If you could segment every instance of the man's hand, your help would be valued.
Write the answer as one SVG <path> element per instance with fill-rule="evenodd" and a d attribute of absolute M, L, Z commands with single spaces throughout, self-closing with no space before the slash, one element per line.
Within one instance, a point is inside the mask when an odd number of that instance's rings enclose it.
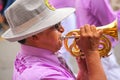
<path fill-rule="evenodd" d="M 102 32 L 104 31 L 100 30 L 96 30 L 96 27 L 93 25 L 91 26 L 87 24 L 88 25 L 84 25 L 86 26 L 80 28 L 80 35 L 79 39 L 76 40 L 76 42 L 79 47 L 83 52 L 94 51 L 98 50 L 99 42 L 102 35 Z"/>

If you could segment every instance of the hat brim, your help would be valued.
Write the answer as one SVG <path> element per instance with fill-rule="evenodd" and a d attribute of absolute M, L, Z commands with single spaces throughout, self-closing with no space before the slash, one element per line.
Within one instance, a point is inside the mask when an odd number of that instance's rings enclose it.
<path fill-rule="evenodd" d="M 50 15 L 47 19 L 43 19 L 39 21 L 37 22 L 39 23 L 37 23 L 31 27 L 27 30 L 24 31 L 24 32 L 17 34 L 13 34 L 12 30 L 10 29 L 7 30 L 2 36 L 3 38 L 9 41 L 13 42 L 24 39 L 31 36 L 43 31 L 49 28 L 51 27 L 49 26 L 51 26 L 59 22 L 60 22 L 67 17 L 76 10 L 73 8 L 62 8 L 60 9 L 56 9 L 53 14 Z"/>

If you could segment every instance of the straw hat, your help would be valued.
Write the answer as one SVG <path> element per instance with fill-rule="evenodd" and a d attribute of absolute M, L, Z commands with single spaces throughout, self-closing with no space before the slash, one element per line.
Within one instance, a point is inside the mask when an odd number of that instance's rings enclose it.
<path fill-rule="evenodd" d="M 61 21 L 75 11 L 75 9 L 73 8 L 63 8 L 54 10 L 54 8 L 49 4 L 45 1 L 49 1 L 47 0 L 16 0 L 5 12 L 5 16 L 7 20 L 10 27 L 2 36 L 4 38 L 9 41 L 13 42 L 16 41 L 21 40 L 30 36 L 34 35 L 47 29 L 51 26 Z"/>

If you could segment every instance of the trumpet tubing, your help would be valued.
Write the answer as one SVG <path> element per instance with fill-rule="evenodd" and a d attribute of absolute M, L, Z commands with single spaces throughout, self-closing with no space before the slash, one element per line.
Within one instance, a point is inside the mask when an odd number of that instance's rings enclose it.
<path fill-rule="evenodd" d="M 117 26 L 117 20 L 116 20 L 111 23 L 107 25 L 98 27 L 95 29 L 103 29 L 103 35 L 100 39 L 100 44 L 98 48 L 100 56 L 101 57 L 105 57 L 109 56 L 109 52 L 111 48 L 111 43 L 108 37 L 106 36 L 111 36 L 111 37 L 116 39 L 117 41 L 118 39 L 118 33 L 117 28 L 118 24 Z M 76 30 L 73 30 L 67 33 L 66 36 L 62 37 L 64 40 L 64 45 L 67 51 L 69 51 L 71 54 L 72 55 L 76 57 L 80 56 L 81 54 L 80 50 L 77 45 L 75 41 L 75 39 L 73 41 L 69 46 L 68 42 L 69 38 L 75 38 L 76 38 L 80 36 L 80 30 L 78 29 L 74 29 Z M 76 37 L 74 34 L 74 32 L 78 34 Z"/>

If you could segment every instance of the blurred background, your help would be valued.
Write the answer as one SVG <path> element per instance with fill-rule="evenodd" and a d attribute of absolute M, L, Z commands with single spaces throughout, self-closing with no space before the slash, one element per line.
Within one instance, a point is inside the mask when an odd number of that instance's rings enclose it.
<path fill-rule="evenodd" d="M 0 80 L 12 80 L 12 77 L 13 65 L 15 57 L 16 54 L 19 49 L 19 44 L 16 42 L 14 42 L 12 43 L 5 40 L 0 37 Z M 2 11 L 0 14 L 0 35 L 9 28 L 7 25 L 7 23 L 5 24 L 2 23 L 4 19 L 1 15 L 2 15 Z M 114 11 L 115 9 L 115 11 L 120 9 L 120 0 L 111 0 L 111 5 L 113 9 Z M 120 53 L 120 44 L 119 44 L 117 45 L 116 45 L 114 49 L 115 53 L 115 55 L 119 64 L 120 64 L 120 59 L 119 55 L 120 57 L 119 51 Z M 1 2 L 0 3 L 0 9 L 2 9 Z M 119 38 L 120 36 L 120 31 L 119 33 Z"/>

